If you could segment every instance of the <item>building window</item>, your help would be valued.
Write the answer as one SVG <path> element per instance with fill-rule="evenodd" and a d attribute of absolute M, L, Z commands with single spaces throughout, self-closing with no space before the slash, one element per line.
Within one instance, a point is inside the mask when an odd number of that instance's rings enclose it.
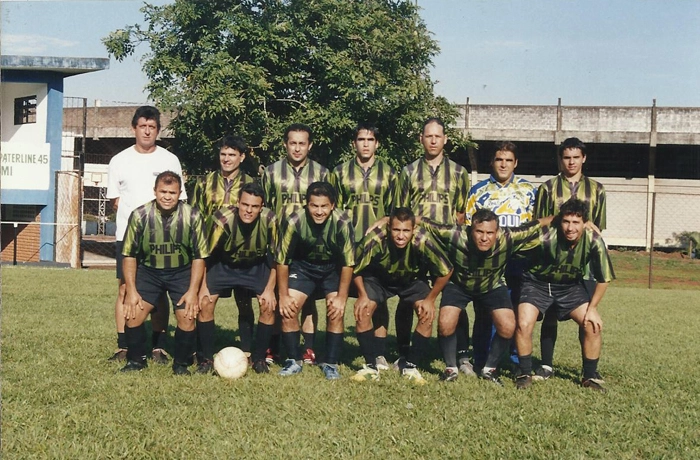
<path fill-rule="evenodd" d="M 37 95 L 30 96 L 19 98 L 15 98 L 14 104 L 14 124 L 17 125 L 32 123 L 36 123 L 36 117 Z"/>

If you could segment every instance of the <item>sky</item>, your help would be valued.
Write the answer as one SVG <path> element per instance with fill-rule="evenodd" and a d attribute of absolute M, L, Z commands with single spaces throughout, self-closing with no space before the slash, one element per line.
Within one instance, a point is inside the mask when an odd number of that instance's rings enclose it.
<path fill-rule="evenodd" d="M 700 1 L 694 0 L 418 0 L 422 17 L 442 51 L 435 57 L 431 78 L 436 81 L 435 90 L 451 102 L 481 104 L 553 105 L 560 97 L 564 105 L 650 106 L 655 98 L 658 106 L 698 107 L 700 101 Z M 1 54 L 79 57 L 109 57 L 101 39 L 113 30 L 144 21 L 139 9 L 144 2 L 131 0 L 75 1 L 44 0 L 40 1 L 3 1 L 0 5 L 0 50 Z M 148 95 L 142 91 L 147 81 L 141 70 L 140 56 L 149 49 L 142 44 L 135 55 L 121 62 L 111 59 L 109 70 L 66 78 L 64 95 L 103 100 L 103 105 L 146 102 Z M 169 3 L 165 0 L 153 0 L 154 4 Z"/>

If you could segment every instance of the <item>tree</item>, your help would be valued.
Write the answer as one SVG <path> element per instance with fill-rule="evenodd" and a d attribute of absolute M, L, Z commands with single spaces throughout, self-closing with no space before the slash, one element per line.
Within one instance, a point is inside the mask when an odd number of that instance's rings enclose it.
<path fill-rule="evenodd" d="M 245 137 L 253 147 L 253 155 L 265 165 L 283 156 L 282 132 L 292 122 L 306 123 L 314 129 L 315 141 L 311 156 L 330 167 L 351 156 L 351 131 L 358 121 L 375 122 L 382 132 L 381 154 L 398 167 L 419 156 L 418 137 L 423 120 L 429 116 L 441 116 L 448 123 L 454 120 L 457 111 L 444 98 L 435 96 L 429 75 L 432 59 L 439 50 L 412 2 L 397 0 L 221 0 L 195 1 L 177 0 L 164 6 L 145 5 L 141 10 L 144 14 L 146 26 L 133 25 L 113 32 L 102 40 L 110 53 L 119 61 L 131 54 L 141 42 L 151 47 L 144 59 L 144 70 L 149 80 L 147 87 L 153 101 L 162 109 L 175 114 L 170 125 L 184 165 L 191 175 L 211 168 L 214 153 L 210 145 L 227 133 L 236 133 Z M 458 145 L 465 146 L 465 141 L 451 133 Z"/>

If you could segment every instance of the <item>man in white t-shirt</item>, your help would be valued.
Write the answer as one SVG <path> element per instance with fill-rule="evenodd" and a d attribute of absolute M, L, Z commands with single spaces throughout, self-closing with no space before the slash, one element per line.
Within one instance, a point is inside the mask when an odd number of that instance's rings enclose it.
<path fill-rule="evenodd" d="M 122 268 L 122 254 L 123 241 L 129 216 L 134 209 L 154 199 L 153 183 L 160 173 L 168 170 L 182 176 L 181 164 L 175 155 L 163 148 L 156 145 L 156 140 L 160 131 L 160 113 L 157 108 L 150 106 L 142 106 L 137 109 L 132 119 L 132 126 L 135 137 L 135 145 L 120 152 L 111 159 L 109 164 L 107 196 L 116 212 L 116 251 L 118 288 L 118 295 L 115 305 L 115 315 L 118 349 L 108 360 L 115 361 L 122 361 L 126 359 L 126 339 L 124 333 L 125 321 L 123 309 L 125 290 Z M 165 342 L 169 316 L 167 298 L 161 298 L 157 309 L 152 316 L 152 357 L 155 362 L 165 364 L 170 360 L 163 347 Z M 179 199 L 186 200 L 184 185 Z"/>

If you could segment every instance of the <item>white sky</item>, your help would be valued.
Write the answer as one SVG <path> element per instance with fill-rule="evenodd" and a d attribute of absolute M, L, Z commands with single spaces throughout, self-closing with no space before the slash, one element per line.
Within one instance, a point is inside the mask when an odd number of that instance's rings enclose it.
<path fill-rule="evenodd" d="M 659 1 L 655 0 L 419 0 L 423 17 L 441 48 L 430 76 L 437 81 L 436 91 L 452 102 L 464 103 L 469 96 L 471 103 L 516 104 L 555 104 L 560 96 L 564 105 L 612 105 L 649 106 L 656 97 L 658 106 L 700 106 L 700 2 L 693 0 Z M 8 54 L 91 57 L 108 57 L 100 39 L 111 31 L 144 20 L 139 10 L 142 2 L 131 0 L 81 1 L 3 1 L 1 5 L 1 53 Z M 141 103 L 148 97 L 142 92 L 146 81 L 141 71 L 138 57 L 130 57 L 123 62 L 111 61 L 109 70 L 65 79 L 65 95 L 110 101 Z M 154 0 L 157 5 L 166 0 Z"/>

